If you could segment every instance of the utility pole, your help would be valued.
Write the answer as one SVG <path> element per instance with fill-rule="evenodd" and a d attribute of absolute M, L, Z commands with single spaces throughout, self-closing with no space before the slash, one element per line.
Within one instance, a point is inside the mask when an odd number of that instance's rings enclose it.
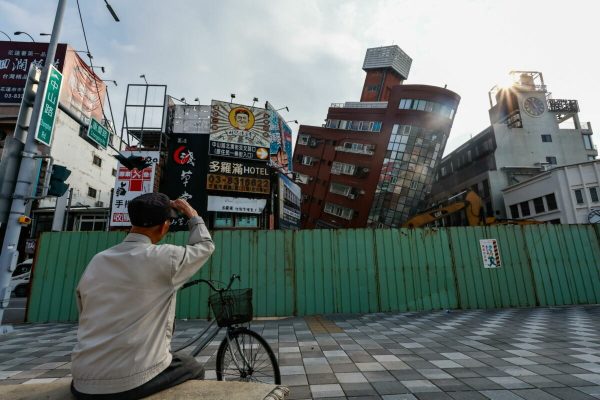
<path fill-rule="evenodd" d="M 10 212 L 7 223 L 5 235 L 0 254 L 0 322 L 2 319 L 4 310 L 8 305 L 11 293 L 9 289 L 9 284 L 18 259 L 18 252 L 17 247 L 22 226 L 19 218 L 25 214 L 27 204 L 30 200 L 33 182 L 31 171 L 36 167 L 37 145 L 34 138 L 36 133 L 37 123 L 40 117 L 45 85 L 49 75 L 50 67 L 54 62 L 63 18 L 67 0 L 58 0 L 58 4 L 51 38 L 48 48 L 45 63 L 41 76 L 36 95 L 24 149 L 22 156 Z M 0 324 L 0 334 L 9 332 L 12 328 Z"/>

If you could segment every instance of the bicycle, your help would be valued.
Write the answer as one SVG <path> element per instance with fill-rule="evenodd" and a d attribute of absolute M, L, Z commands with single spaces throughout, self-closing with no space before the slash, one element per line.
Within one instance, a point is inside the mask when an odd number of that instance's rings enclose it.
<path fill-rule="evenodd" d="M 178 352 L 188 347 L 207 335 L 190 354 L 195 358 L 215 338 L 222 328 L 226 328 L 226 335 L 220 344 L 217 352 L 216 371 L 217 380 L 233 380 L 258 382 L 274 384 L 282 384 L 278 362 L 272 349 L 261 335 L 245 327 L 238 325 L 250 322 L 253 318 L 252 297 L 252 289 L 231 289 L 233 282 L 240 279 L 239 275 L 233 274 L 226 288 L 218 288 L 213 285 L 216 281 L 201 279 L 191 281 L 183 285 L 181 290 L 204 282 L 216 293 L 209 295 L 209 304 L 215 316 L 207 328 L 198 335 L 192 338 L 174 351 Z"/>

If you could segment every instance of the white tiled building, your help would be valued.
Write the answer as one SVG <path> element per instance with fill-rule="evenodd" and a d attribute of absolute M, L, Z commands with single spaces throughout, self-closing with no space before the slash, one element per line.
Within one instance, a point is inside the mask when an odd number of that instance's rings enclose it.
<path fill-rule="evenodd" d="M 556 223 L 569 224 L 600 223 L 600 162 L 598 160 L 557 167 L 502 190 L 507 217 L 519 219 L 525 218 Z"/>

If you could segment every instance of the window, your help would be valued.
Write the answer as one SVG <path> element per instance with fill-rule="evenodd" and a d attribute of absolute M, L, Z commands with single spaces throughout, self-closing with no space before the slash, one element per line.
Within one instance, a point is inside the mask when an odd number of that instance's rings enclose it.
<path fill-rule="evenodd" d="M 557 160 L 556 157 L 552 156 L 547 156 L 546 158 L 546 162 L 552 165 L 556 165 L 557 164 Z"/>
<path fill-rule="evenodd" d="M 349 164 L 337 162 L 333 162 L 332 164 L 331 173 L 334 174 L 338 175 L 340 174 L 353 175 L 356 170 L 356 166 L 352 164 Z"/>
<path fill-rule="evenodd" d="M 538 197 L 533 200 L 535 212 L 537 213 L 541 213 L 545 212 L 545 208 L 543 199 L 542 197 Z"/>
<path fill-rule="evenodd" d="M 577 204 L 584 204 L 583 194 L 582 189 L 575 189 L 574 192 Z"/>
<path fill-rule="evenodd" d="M 543 134 L 541 135 L 542 141 L 543 142 L 552 142 L 552 136 L 548 134 Z"/>
<path fill-rule="evenodd" d="M 511 218 L 516 219 L 520 218 L 519 217 L 519 209 L 517 204 L 513 204 L 515 205 L 511 205 L 510 208 Z"/>
<path fill-rule="evenodd" d="M 330 185 L 330 192 L 336 194 L 347 196 L 349 195 L 353 187 L 333 182 Z"/>
<path fill-rule="evenodd" d="M 550 211 L 558 209 L 557 204 L 556 198 L 554 193 L 552 193 L 550 194 L 545 196 L 548 209 Z"/>
<path fill-rule="evenodd" d="M 593 148 L 593 144 L 591 139 L 591 135 L 582 135 L 585 149 L 590 150 L 594 149 Z"/>
<path fill-rule="evenodd" d="M 343 218 L 348 220 L 352 219 L 352 218 L 354 214 L 354 210 L 331 203 L 327 202 L 326 204 L 325 202 L 324 212 Z"/>
<path fill-rule="evenodd" d="M 338 128 L 340 122 L 339 120 L 335 120 L 331 119 L 333 120 L 327 120 L 327 122 L 326 127 L 329 128 L 334 128 L 334 129 Z"/>
<path fill-rule="evenodd" d="M 245 228 L 257 228 L 258 226 L 258 216 L 256 215 L 242 214 L 237 214 L 235 220 L 235 225 L 236 227 Z"/>
<path fill-rule="evenodd" d="M 590 187 L 589 189 L 590 197 L 592 202 L 598 202 L 599 200 L 597 187 Z"/>
<path fill-rule="evenodd" d="M 312 166 L 315 161 L 315 160 L 313 157 L 309 156 L 302 156 L 301 164 L 304 165 L 308 166 Z"/>
<path fill-rule="evenodd" d="M 99 157 L 95 155 L 93 157 L 93 164 L 100 167 L 102 166 L 102 159 Z"/>
<path fill-rule="evenodd" d="M 112 176 L 115 177 L 117 176 L 117 170 L 113 168 L 112 171 Z"/>
<path fill-rule="evenodd" d="M 520 208 L 522 216 L 525 217 L 530 215 L 530 210 L 528 201 L 526 201 L 520 203 Z"/>
<path fill-rule="evenodd" d="M 379 132 L 381 131 L 382 123 L 381 121 L 374 121 L 372 131 L 375 132 Z"/>
<path fill-rule="evenodd" d="M 230 213 L 216 212 L 214 223 L 214 227 L 217 228 L 229 227 L 233 227 L 233 214 Z"/>
<path fill-rule="evenodd" d="M 298 137 L 298 144 L 303 145 L 307 145 L 310 139 L 310 136 L 305 134 L 299 134 Z"/>
<path fill-rule="evenodd" d="M 96 198 L 97 194 L 97 190 L 91 187 L 88 187 L 88 195 L 89 197 Z"/>
<path fill-rule="evenodd" d="M 592 161 L 596 159 L 596 157 L 592 155 L 588 155 L 587 158 L 587 160 Z"/>

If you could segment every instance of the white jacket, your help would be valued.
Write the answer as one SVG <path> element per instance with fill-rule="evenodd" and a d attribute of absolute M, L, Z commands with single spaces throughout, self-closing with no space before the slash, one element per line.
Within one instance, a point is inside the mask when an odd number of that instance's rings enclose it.
<path fill-rule="evenodd" d="M 164 245 L 153 245 L 149 237 L 131 232 L 121 243 L 94 256 L 88 265 L 77 287 L 77 302 L 79 313 L 78 342 L 72 354 L 72 371 L 74 386 L 78 391 L 90 394 L 115 393 L 133 389 L 149 381 L 169 366 L 172 358 L 170 347 L 175 311 L 177 289 L 198 271 L 214 251 L 214 243 L 201 217 L 194 217 L 189 222 L 190 234 L 187 246 Z"/>

